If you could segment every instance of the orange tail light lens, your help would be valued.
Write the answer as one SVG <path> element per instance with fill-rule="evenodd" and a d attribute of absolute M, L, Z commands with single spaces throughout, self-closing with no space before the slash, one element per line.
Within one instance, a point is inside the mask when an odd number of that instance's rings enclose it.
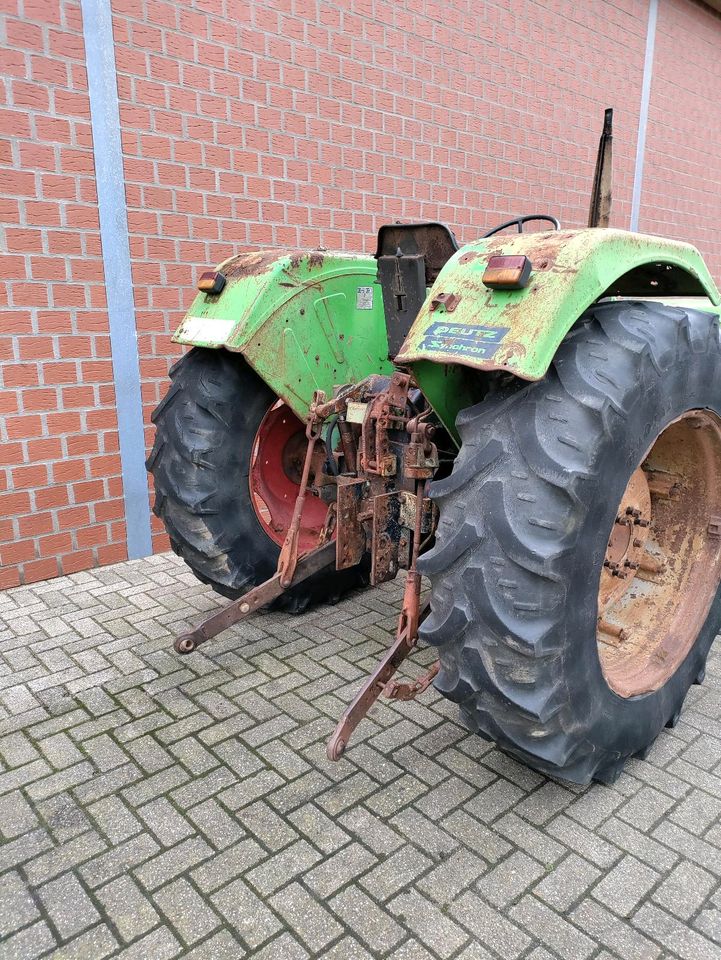
<path fill-rule="evenodd" d="M 490 289 L 505 290 L 515 290 L 525 288 L 529 281 L 532 266 L 528 256 L 511 256 L 495 255 L 489 259 L 482 278 L 482 283 Z"/>
<path fill-rule="evenodd" d="M 222 273 L 215 271 L 206 271 L 200 277 L 198 284 L 198 290 L 207 294 L 219 294 L 223 289 L 226 283 L 226 278 Z"/>

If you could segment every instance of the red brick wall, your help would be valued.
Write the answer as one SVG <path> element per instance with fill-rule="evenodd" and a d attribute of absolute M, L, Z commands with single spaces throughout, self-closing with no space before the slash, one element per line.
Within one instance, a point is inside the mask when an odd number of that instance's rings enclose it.
<path fill-rule="evenodd" d="M 721 92 L 721 13 L 693 0 L 660 2 L 648 127 L 643 199 L 639 228 L 644 231 L 691 241 L 700 248 L 718 284 L 721 280 Z"/>
<path fill-rule="evenodd" d="M 464 0 L 356 0 L 352 3 L 251 2 L 246 5 L 155 0 L 112 0 L 133 278 L 146 420 L 165 389 L 167 367 L 178 351 L 169 338 L 191 297 L 198 269 L 246 246 L 267 244 L 372 250 L 377 225 L 393 217 L 440 219 L 452 224 L 462 241 L 519 212 L 552 212 L 568 226 L 584 225 L 603 108 L 615 107 L 614 225 L 628 227 L 648 9 L 647 0 L 468 3 Z M 0 152 L 0 189 L 7 254 L 0 282 L 0 361 L 3 365 L 0 484 L 0 587 L 124 557 L 123 509 L 79 3 L 26 0 L 3 0 L 7 33 L 1 56 Z M 710 175 L 719 184 L 720 130 L 708 122 L 709 112 L 721 99 L 721 68 L 710 52 L 721 45 L 721 19 L 695 0 L 668 0 L 661 4 L 640 228 L 696 240 L 719 275 L 721 250 L 716 232 L 721 200 L 703 187 Z M 165 536 L 155 527 L 155 549 L 166 547 Z"/>
<path fill-rule="evenodd" d="M 0 363 L 3 367 L 0 394 L 0 588 L 118 560 L 125 555 L 122 495 L 101 254 L 80 6 L 78 2 L 24 0 L 21 13 L 17 2 L 7 3 L 0 61 L 0 204 L 2 227 L 0 233 Z"/>
<path fill-rule="evenodd" d="M 446 220 L 465 241 L 516 213 L 553 212 L 569 225 L 584 225 L 604 107 L 616 106 L 616 223 L 628 224 L 646 26 L 644 2 L 594 3 L 602 18 L 576 16 L 574 3 L 559 4 L 556 12 L 543 13 L 536 3 L 514 3 L 511 17 L 501 4 L 488 4 L 485 16 L 468 12 L 466 2 L 413 4 L 355 2 L 351 14 L 334 4 L 298 5 L 293 15 L 287 2 L 249 4 L 246 23 L 217 14 L 217 3 L 202 11 L 171 0 L 113 0 L 120 105 L 146 421 L 166 388 L 167 358 L 179 352 L 169 338 L 193 295 L 198 264 L 213 264 L 244 245 L 316 246 L 373 250 L 378 224 L 397 217 Z M 154 520 L 155 544 L 165 547 L 161 526 Z"/>

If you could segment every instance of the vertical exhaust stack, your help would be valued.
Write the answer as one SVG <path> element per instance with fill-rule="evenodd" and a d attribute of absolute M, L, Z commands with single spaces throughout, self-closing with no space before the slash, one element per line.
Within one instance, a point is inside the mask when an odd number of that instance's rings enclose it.
<path fill-rule="evenodd" d="M 600 138 L 595 170 L 588 222 L 588 227 L 609 227 L 612 201 L 612 131 L 613 109 L 609 108 L 605 110 L 603 131 Z"/>

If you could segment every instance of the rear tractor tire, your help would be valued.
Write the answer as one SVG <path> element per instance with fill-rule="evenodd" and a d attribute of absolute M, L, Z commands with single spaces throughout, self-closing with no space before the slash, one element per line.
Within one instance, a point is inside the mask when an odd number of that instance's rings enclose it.
<path fill-rule="evenodd" d="M 146 465 L 154 477 L 155 495 L 154 513 L 163 521 L 174 551 L 189 565 L 197 577 L 231 600 L 273 576 L 295 502 L 305 451 L 304 424 L 282 403 L 240 355 L 224 350 L 194 348 L 170 369 L 171 387 L 151 417 L 156 427 L 155 443 Z M 357 567 L 350 570 L 319 573 L 286 592 L 274 605 L 298 613 L 317 601 L 333 602 L 349 589 L 367 582 L 366 568 Z M 302 518 L 300 552 L 316 546 L 328 506 L 309 495 Z"/>
<path fill-rule="evenodd" d="M 420 628 L 421 639 L 439 646 L 441 666 L 435 687 L 458 704 L 467 726 L 542 773 L 577 783 L 615 780 L 630 756 L 644 756 L 663 727 L 675 724 L 691 684 L 702 681 L 707 654 L 721 623 L 721 356 L 718 319 L 709 313 L 664 306 L 658 303 L 625 301 L 597 304 L 579 320 L 560 347 L 545 379 L 535 383 L 517 383 L 458 415 L 462 446 L 451 476 L 430 486 L 441 513 L 435 546 L 421 560 L 422 572 L 432 579 L 431 613 Z"/>

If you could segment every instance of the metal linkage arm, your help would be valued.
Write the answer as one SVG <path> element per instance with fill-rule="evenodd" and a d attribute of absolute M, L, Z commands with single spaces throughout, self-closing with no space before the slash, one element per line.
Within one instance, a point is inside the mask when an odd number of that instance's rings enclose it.
<path fill-rule="evenodd" d="M 254 588 L 202 622 L 195 629 L 176 638 L 174 648 L 179 654 L 189 654 L 199 646 L 280 596 L 288 588 L 281 585 L 281 573 L 276 573 L 272 578 Z M 335 542 L 331 541 L 315 549 L 298 560 L 291 585 L 295 585 L 335 562 L 336 547 Z"/>
<path fill-rule="evenodd" d="M 399 666 L 411 652 L 417 641 L 411 622 L 407 621 L 399 632 L 394 643 L 387 651 L 373 672 L 367 679 L 352 702 L 345 711 L 327 745 L 326 752 L 330 760 L 339 760 L 345 751 L 351 735 L 361 721 L 367 714 L 370 708 L 383 693 Z M 430 609 L 427 603 L 419 614 L 419 623 L 426 616 Z M 391 694 L 391 699 L 402 699 Z M 403 699 L 412 699 L 412 697 L 403 697 Z"/>

